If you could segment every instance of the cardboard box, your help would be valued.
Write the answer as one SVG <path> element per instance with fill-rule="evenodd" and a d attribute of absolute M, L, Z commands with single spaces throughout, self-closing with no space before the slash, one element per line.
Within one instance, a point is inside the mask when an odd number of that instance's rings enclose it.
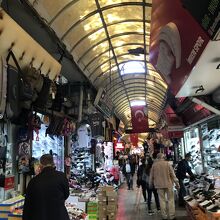
<path fill-rule="evenodd" d="M 99 216 L 99 220 L 107 220 L 107 216 Z"/>
<path fill-rule="evenodd" d="M 106 191 L 100 191 L 98 194 L 98 196 L 101 196 L 106 197 Z"/>
<path fill-rule="evenodd" d="M 104 211 L 99 212 L 99 219 L 107 218 L 107 211 L 106 210 Z"/>
<path fill-rule="evenodd" d="M 110 212 L 115 213 L 117 209 L 117 205 L 115 204 L 113 205 L 107 205 L 107 212 Z"/>
<path fill-rule="evenodd" d="M 111 213 L 109 214 L 108 212 L 108 220 L 115 220 L 116 218 L 116 214 L 115 213 Z"/>
<path fill-rule="evenodd" d="M 114 191 L 114 187 L 112 186 L 103 186 L 102 189 L 102 191 L 110 192 L 109 191 L 113 192 Z"/>
<path fill-rule="evenodd" d="M 115 195 L 111 196 L 106 197 L 109 199 L 107 199 L 109 204 L 110 201 L 111 202 L 115 202 L 116 204 L 117 200 L 117 196 L 113 196 Z"/>
<path fill-rule="evenodd" d="M 118 203 L 114 201 L 110 201 L 110 203 L 109 201 L 107 206 L 116 206 L 116 209 L 118 207 Z"/>
<path fill-rule="evenodd" d="M 116 199 L 118 195 L 117 192 L 113 191 L 106 191 L 106 196 L 108 197 L 112 196 L 110 197 L 116 197 Z"/>
<path fill-rule="evenodd" d="M 106 206 L 107 205 L 106 201 L 98 201 L 98 206 Z"/>
<path fill-rule="evenodd" d="M 107 211 L 107 206 L 99 206 L 98 210 L 100 211 L 98 212 Z"/>
<path fill-rule="evenodd" d="M 98 201 L 107 202 L 107 197 L 105 196 L 99 196 L 98 194 Z"/>

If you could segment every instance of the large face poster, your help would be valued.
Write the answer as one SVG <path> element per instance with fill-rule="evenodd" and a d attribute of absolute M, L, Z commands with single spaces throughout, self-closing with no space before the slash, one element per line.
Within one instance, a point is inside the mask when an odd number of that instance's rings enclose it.
<path fill-rule="evenodd" d="M 35 159 L 40 159 L 40 158 L 43 154 L 47 154 L 49 153 L 53 155 L 55 165 L 57 170 L 62 171 L 64 170 L 64 138 L 61 136 L 55 136 L 49 135 L 45 136 L 46 131 L 47 127 L 45 124 L 41 124 L 41 128 L 39 131 L 39 141 L 36 140 L 37 135 L 36 134 L 34 131 L 34 137 L 32 143 L 32 157 L 37 158 Z"/>
<path fill-rule="evenodd" d="M 180 0 L 152 0 L 152 14 L 151 31 L 150 54 L 150 61 L 154 66 L 162 75 L 162 76 L 170 86 L 170 88 L 173 94 L 176 95 L 181 87 L 184 83 L 201 55 L 210 39 L 209 37 L 187 10 L 184 9 L 182 5 Z"/>

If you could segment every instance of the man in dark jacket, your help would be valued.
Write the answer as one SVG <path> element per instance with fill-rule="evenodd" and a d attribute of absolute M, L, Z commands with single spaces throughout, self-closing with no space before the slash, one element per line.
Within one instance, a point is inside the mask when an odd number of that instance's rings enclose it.
<path fill-rule="evenodd" d="M 69 216 L 65 207 L 65 201 L 69 196 L 69 190 L 68 181 L 63 173 L 55 170 L 54 162 L 53 161 L 53 157 L 49 154 L 45 154 L 40 158 L 40 162 L 42 170 L 40 174 L 33 178 L 29 183 L 26 193 L 23 214 L 23 220 L 69 220 Z"/>
<path fill-rule="evenodd" d="M 191 159 L 191 155 L 192 154 L 188 153 L 185 155 L 185 159 L 182 160 L 178 163 L 177 168 L 176 175 L 179 181 L 180 188 L 179 193 L 179 205 L 182 206 L 184 205 L 184 196 L 186 196 L 186 189 L 184 183 L 184 179 L 188 178 L 187 173 L 191 179 L 194 179 L 194 175 L 191 170 L 191 168 L 188 163 Z"/>
<path fill-rule="evenodd" d="M 135 164 L 133 163 L 128 159 L 127 159 L 125 164 L 123 166 L 122 171 L 125 177 L 127 182 L 128 190 L 132 189 L 133 191 L 133 176 L 135 172 Z"/>

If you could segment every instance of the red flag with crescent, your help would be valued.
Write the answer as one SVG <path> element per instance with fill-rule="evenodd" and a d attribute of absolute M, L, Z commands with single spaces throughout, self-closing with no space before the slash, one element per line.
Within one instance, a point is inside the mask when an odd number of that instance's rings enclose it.
<path fill-rule="evenodd" d="M 131 120 L 133 129 L 133 133 L 142 133 L 147 132 L 148 128 L 148 118 L 145 114 L 144 111 L 144 107 L 146 106 L 132 106 L 131 109 Z"/>

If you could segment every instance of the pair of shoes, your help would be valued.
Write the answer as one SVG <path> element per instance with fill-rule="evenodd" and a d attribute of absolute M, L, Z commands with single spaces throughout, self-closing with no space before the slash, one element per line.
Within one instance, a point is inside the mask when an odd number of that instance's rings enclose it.
<path fill-rule="evenodd" d="M 148 210 L 148 214 L 151 215 L 155 214 L 154 213 L 154 211 L 150 210 Z"/>
<path fill-rule="evenodd" d="M 127 188 L 127 190 L 130 190 L 130 188 Z"/>
<path fill-rule="evenodd" d="M 158 214 L 161 210 L 159 209 L 161 208 L 157 209 Z"/>

